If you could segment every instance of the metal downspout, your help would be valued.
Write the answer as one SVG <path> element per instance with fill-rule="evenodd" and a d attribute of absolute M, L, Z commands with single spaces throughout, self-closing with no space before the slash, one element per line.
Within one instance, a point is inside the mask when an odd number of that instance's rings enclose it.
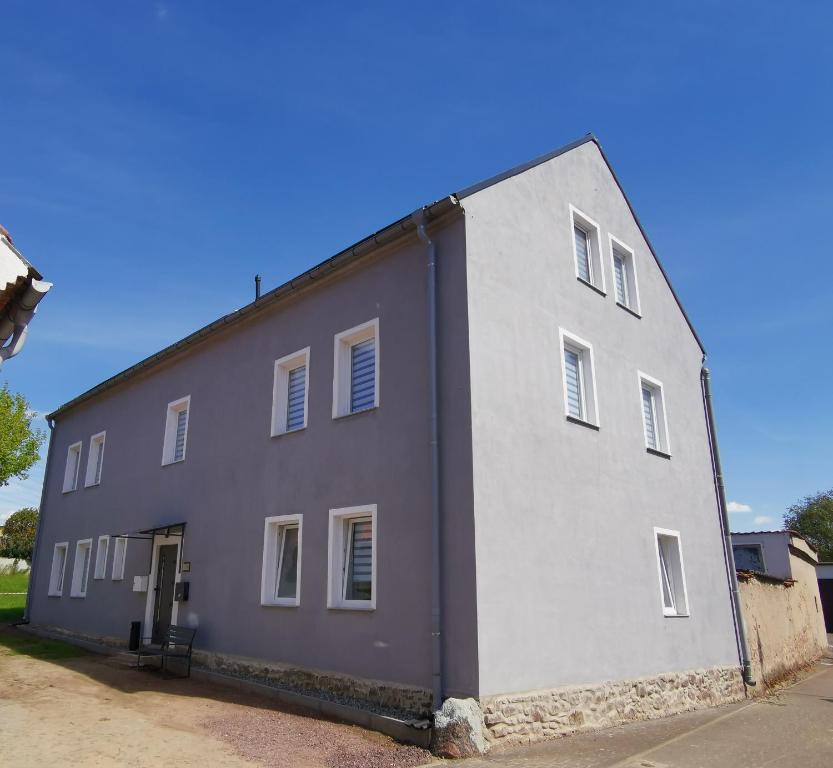
<path fill-rule="evenodd" d="M 439 472 L 438 382 L 436 246 L 427 233 L 425 226 L 425 214 L 423 208 L 412 214 L 418 236 L 427 248 L 428 361 L 430 414 L 431 488 L 431 613 L 432 661 L 432 692 L 433 710 L 437 712 L 441 708 L 443 700 L 441 619 L 441 531 Z"/>
<path fill-rule="evenodd" d="M 724 550 L 729 573 L 731 596 L 741 660 L 743 681 L 749 686 L 755 686 L 757 682 L 753 679 L 745 625 L 739 598 L 737 577 L 731 540 L 731 536 L 723 475 L 718 445 L 712 401 L 709 370 L 704 366 L 701 371 L 701 378 L 708 423 L 709 440 L 712 454 L 714 477 L 724 537 Z"/>
<path fill-rule="evenodd" d="M 48 445 L 43 484 L 33 551 L 32 561 L 30 567 L 30 576 L 27 591 L 27 596 L 22 623 L 29 623 L 30 619 L 30 606 L 36 578 L 36 564 L 38 559 L 40 542 L 42 538 L 41 533 L 43 525 L 43 519 L 44 505 L 47 489 L 48 474 L 51 461 L 54 435 L 54 420 L 49 419 L 47 422 L 50 432 L 49 445 Z"/>

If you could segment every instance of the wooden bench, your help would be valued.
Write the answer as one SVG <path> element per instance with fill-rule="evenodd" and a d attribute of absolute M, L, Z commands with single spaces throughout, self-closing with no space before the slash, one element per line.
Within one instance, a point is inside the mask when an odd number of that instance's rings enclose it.
<path fill-rule="evenodd" d="M 187 659 L 187 677 L 190 677 L 192 649 L 196 629 L 187 628 L 175 625 L 170 625 L 161 643 L 141 646 L 133 652 L 137 655 L 137 669 L 141 668 L 141 657 L 155 657 L 160 658 L 160 669 L 167 671 L 167 660 L 171 658 Z"/>

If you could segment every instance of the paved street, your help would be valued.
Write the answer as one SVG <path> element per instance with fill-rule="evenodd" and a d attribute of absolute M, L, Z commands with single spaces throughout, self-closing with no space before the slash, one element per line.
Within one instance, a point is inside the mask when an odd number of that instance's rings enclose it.
<path fill-rule="evenodd" d="M 768 698 L 646 723 L 639 723 L 597 733 L 584 734 L 481 759 L 461 761 L 454 765 L 460 768 L 724 768 L 757 768 L 761 766 L 777 766 L 781 768 L 829 768 L 833 763 L 833 661 L 826 660 L 801 682 Z"/>

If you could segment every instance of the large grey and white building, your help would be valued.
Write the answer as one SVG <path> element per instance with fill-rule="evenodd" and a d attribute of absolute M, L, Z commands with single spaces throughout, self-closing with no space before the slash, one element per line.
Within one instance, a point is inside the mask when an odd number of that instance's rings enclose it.
<path fill-rule="evenodd" d="M 702 347 L 596 138 L 590 137 L 420 209 L 249 304 L 91 389 L 51 414 L 52 434 L 29 609 L 31 623 L 109 642 L 126 641 L 130 621 L 141 620 L 145 635 L 159 635 L 169 623 L 194 626 L 201 661 L 222 670 L 259 669 L 298 685 L 349 688 L 355 695 L 410 711 L 427 711 L 445 696 L 479 700 L 490 739 L 521 740 L 687 708 L 743 695 L 729 572 L 701 379 Z"/>

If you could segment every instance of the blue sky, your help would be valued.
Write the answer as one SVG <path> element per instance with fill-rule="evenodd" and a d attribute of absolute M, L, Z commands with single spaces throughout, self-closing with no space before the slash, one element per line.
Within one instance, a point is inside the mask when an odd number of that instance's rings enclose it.
<path fill-rule="evenodd" d="M 833 260 L 826 224 L 833 209 L 833 7 L 828 3 L 779 4 L 754 2 L 502 3 L 17 2 L 6 0 L 0 54 L 0 163 L 0 218 L 24 253 L 56 284 L 35 321 L 25 353 L 0 369 L 0 379 L 27 396 L 42 413 L 250 299 L 254 272 L 271 288 L 418 206 L 593 131 L 600 137 L 709 352 L 729 497 L 740 510 L 732 515 L 736 529 L 778 526 L 783 509 L 802 495 L 833 485 L 830 405 Z M 0 516 L 39 499 L 42 466 L 28 480 L 0 490 Z"/>

